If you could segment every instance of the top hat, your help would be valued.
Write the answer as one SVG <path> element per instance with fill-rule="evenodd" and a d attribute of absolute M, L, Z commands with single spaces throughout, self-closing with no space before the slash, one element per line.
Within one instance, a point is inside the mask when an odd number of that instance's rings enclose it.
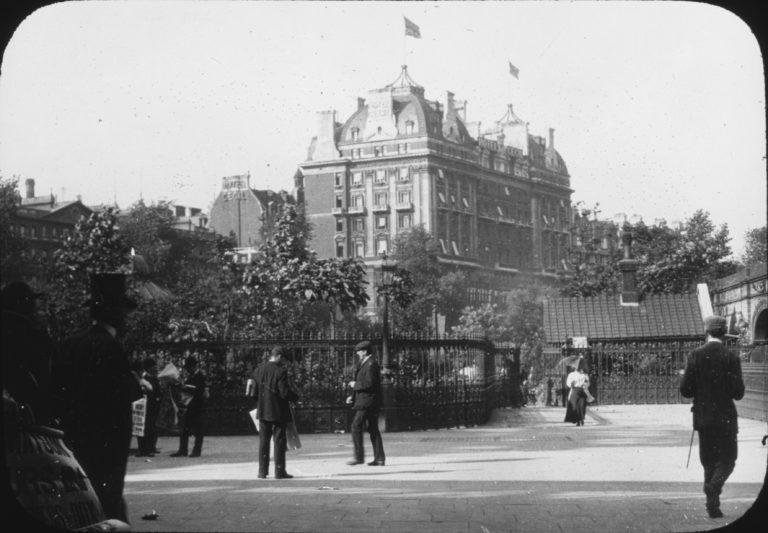
<path fill-rule="evenodd" d="M 137 307 L 137 303 L 132 299 L 126 296 L 126 275 L 119 273 L 99 273 L 90 275 L 90 283 L 91 297 L 85 302 L 92 307 L 115 308 L 127 310 L 132 310 Z"/>
<path fill-rule="evenodd" d="M 370 354 L 371 352 L 372 354 L 372 344 L 368 341 L 363 341 L 359 343 L 354 348 L 355 352 L 363 350 Z"/>

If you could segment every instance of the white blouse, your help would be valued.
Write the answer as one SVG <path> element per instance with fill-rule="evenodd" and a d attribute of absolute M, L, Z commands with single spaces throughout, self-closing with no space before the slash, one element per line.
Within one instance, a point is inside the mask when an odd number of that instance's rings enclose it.
<path fill-rule="evenodd" d="M 587 375 L 578 371 L 574 371 L 569 373 L 566 379 L 566 383 L 568 387 L 587 387 L 589 384 L 589 379 Z"/>

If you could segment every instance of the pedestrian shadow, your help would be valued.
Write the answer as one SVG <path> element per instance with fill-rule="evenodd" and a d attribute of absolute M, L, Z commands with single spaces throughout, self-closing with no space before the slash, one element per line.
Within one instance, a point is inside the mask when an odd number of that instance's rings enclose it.
<path fill-rule="evenodd" d="M 550 458 L 548 457 L 537 457 L 535 458 L 532 457 L 528 458 L 508 458 L 486 459 L 476 459 L 445 461 L 441 461 L 441 463 L 480 463 L 503 462 L 530 461 L 533 460 L 545 460 Z"/>

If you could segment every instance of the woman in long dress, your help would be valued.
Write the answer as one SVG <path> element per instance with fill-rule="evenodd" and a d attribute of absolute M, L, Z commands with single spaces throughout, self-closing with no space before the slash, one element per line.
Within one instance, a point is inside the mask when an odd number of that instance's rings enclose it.
<path fill-rule="evenodd" d="M 583 426 L 586 411 L 587 401 L 587 392 L 589 385 L 589 380 L 588 376 L 583 369 L 582 361 L 580 359 L 576 369 L 569 374 L 566 379 L 566 385 L 569 389 L 568 402 L 566 410 L 565 421 L 574 423 L 578 426 Z"/>

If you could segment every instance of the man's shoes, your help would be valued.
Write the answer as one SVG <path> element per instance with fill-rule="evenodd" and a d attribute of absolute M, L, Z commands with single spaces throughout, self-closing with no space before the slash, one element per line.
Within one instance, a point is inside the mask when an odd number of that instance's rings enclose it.
<path fill-rule="evenodd" d="M 266 479 L 267 475 L 265 474 L 258 474 L 258 476 L 256 476 L 260 479 Z"/>
<path fill-rule="evenodd" d="M 365 463 L 364 462 L 363 460 L 358 460 L 354 459 L 353 460 L 349 460 L 346 464 L 351 466 L 361 464 Z"/>
<path fill-rule="evenodd" d="M 710 518 L 721 518 L 724 516 L 722 512 L 719 508 L 708 508 L 707 511 Z"/>
<path fill-rule="evenodd" d="M 368 466 L 385 466 L 385 462 L 383 461 L 373 461 L 368 463 Z"/>
<path fill-rule="evenodd" d="M 193 453 L 189 454 L 189 457 L 200 457 L 201 455 L 201 453 L 199 452 L 191 452 Z"/>
<path fill-rule="evenodd" d="M 283 472 L 275 475 L 275 479 L 291 479 L 295 476 L 288 474 L 287 472 Z"/>
<path fill-rule="evenodd" d="M 178 451 L 169 455 L 172 457 L 185 457 L 189 455 L 187 454 L 189 453 L 185 452 Z"/>

